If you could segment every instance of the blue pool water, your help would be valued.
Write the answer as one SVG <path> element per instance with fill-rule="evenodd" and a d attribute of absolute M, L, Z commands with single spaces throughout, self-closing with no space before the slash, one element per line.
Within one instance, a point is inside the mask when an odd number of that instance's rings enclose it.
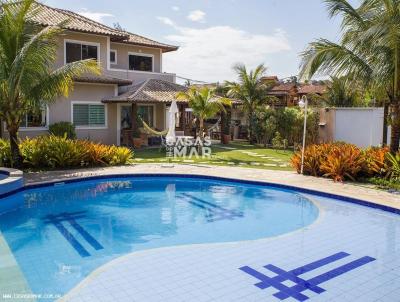
<path fill-rule="evenodd" d="M 300 195 L 291 191 L 238 183 L 194 178 L 178 178 L 156 177 L 136 178 L 132 177 L 85 181 L 57 186 L 44 187 L 25 191 L 0 200 L 0 229 L 12 251 L 33 293 L 63 294 L 72 288 L 98 267 L 122 255 L 145 249 L 177 245 L 251 240 L 283 234 L 309 225 L 317 219 L 319 210 L 312 202 Z"/>

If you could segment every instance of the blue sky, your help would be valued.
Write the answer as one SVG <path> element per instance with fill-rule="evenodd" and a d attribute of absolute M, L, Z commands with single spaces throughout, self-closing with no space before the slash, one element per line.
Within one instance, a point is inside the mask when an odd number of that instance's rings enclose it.
<path fill-rule="evenodd" d="M 339 19 L 329 19 L 325 7 L 323 0 L 158 0 L 116 0 L 110 1 L 76 0 L 63 1 L 59 0 L 45 0 L 46 4 L 79 12 L 108 25 L 118 22 L 127 30 L 162 42 L 182 46 L 178 51 L 164 56 L 164 71 L 176 73 L 180 76 L 211 82 L 236 79 L 231 67 L 238 62 L 242 62 L 251 67 L 263 62 L 268 68 L 268 74 L 277 75 L 282 78 L 297 74 L 300 61 L 299 53 L 306 48 L 307 43 L 320 36 L 336 41 L 339 37 Z"/>

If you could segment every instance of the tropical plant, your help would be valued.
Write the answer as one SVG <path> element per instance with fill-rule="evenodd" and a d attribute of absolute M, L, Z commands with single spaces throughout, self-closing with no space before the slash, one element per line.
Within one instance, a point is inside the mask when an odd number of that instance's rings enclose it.
<path fill-rule="evenodd" d="M 331 81 L 326 95 L 326 102 L 328 106 L 337 107 L 354 107 L 360 105 L 359 96 L 359 92 L 354 86 L 350 85 L 348 79 L 345 77 L 331 77 Z"/>
<path fill-rule="evenodd" d="M 72 123 L 68 122 L 57 122 L 59 123 L 55 123 L 49 126 L 49 130 L 50 134 L 61 137 L 63 137 L 65 136 L 70 139 L 74 139 L 76 138 L 76 134 L 75 127 Z"/>
<path fill-rule="evenodd" d="M 346 144 L 334 146 L 326 156 L 325 160 L 321 164 L 320 169 L 323 174 L 323 176 L 332 178 L 334 181 L 338 181 L 342 182 L 346 179 L 355 180 L 362 169 L 363 161 L 362 151 L 354 145 Z"/>
<path fill-rule="evenodd" d="M 205 134 L 204 121 L 207 119 L 214 117 L 221 112 L 226 112 L 225 106 L 231 106 L 231 100 L 227 98 L 217 96 L 214 89 L 207 87 L 200 88 L 190 87 L 187 92 L 179 92 L 176 99 L 188 101 L 189 107 L 193 110 L 193 114 L 199 119 L 199 131 L 198 131 L 201 141 L 204 141 L 204 132 Z"/>
<path fill-rule="evenodd" d="M 345 76 L 350 83 L 355 82 L 366 90 L 370 90 L 378 93 L 385 92 L 390 101 L 391 109 L 391 142 L 390 149 L 392 153 L 396 153 L 399 147 L 400 131 L 400 29 L 400 4 L 398 0 L 363 0 L 358 7 L 354 7 L 346 0 L 325 0 L 331 17 L 342 15 L 342 37 L 338 44 L 325 39 L 320 39 L 309 44 L 308 48 L 302 54 L 303 59 L 301 74 L 303 78 L 310 78 L 316 74 L 328 74 L 338 77 Z"/>
<path fill-rule="evenodd" d="M 389 153 L 388 155 L 387 153 L 387 158 L 389 162 L 389 166 L 387 176 L 390 180 L 399 182 L 400 180 L 400 153 L 398 153 L 394 155 Z"/>
<path fill-rule="evenodd" d="M 44 28 L 36 25 L 29 21 L 38 13 L 41 8 L 35 4 L 35 0 L 24 0 L 12 2 L 0 2 L 0 92 L 0 119 L 4 121 L 10 137 L 11 165 L 17 167 L 21 165 L 22 159 L 18 143 L 18 132 L 22 119 L 26 113 L 41 107 L 45 103 L 53 102 L 60 96 L 67 96 L 73 85 L 73 78 L 84 73 L 100 73 L 100 68 L 95 60 L 85 60 L 66 64 L 58 69 L 54 69 L 54 64 L 56 60 L 62 24 L 58 26 L 48 26 Z"/>
<path fill-rule="evenodd" d="M 28 168 L 40 169 L 53 168 L 67 168 L 87 166 L 120 165 L 132 163 L 133 157 L 133 152 L 129 149 L 124 147 L 110 146 L 96 143 L 84 140 L 75 140 L 57 136 L 51 135 L 49 136 L 40 136 L 35 138 L 22 140 L 19 145 L 23 159 L 24 166 Z M 9 151 L 8 141 L 0 139 L 0 163 L 9 166 L 11 155 Z"/>
<path fill-rule="evenodd" d="M 225 85 L 227 89 L 227 93 L 228 97 L 236 98 L 242 101 L 243 111 L 246 112 L 249 132 L 249 140 L 251 144 L 256 142 L 255 130 L 256 116 L 256 108 L 261 105 L 266 105 L 270 101 L 275 100 L 275 97 L 268 96 L 267 92 L 269 87 L 269 85 L 261 80 L 266 71 L 266 67 L 262 64 L 256 67 L 255 69 L 248 72 L 246 66 L 242 64 L 237 64 L 234 69 L 238 76 L 238 82 L 231 82 L 227 81 Z"/>
<path fill-rule="evenodd" d="M 380 176 L 384 175 L 387 171 L 388 167 L 388 162 L 387 157 L 390 149 L 386 147 L 382 148 L 372 147 L 364 151 L 364 157 L 365 161 L 363 167 L 363 172 L 365 176 Z"/>

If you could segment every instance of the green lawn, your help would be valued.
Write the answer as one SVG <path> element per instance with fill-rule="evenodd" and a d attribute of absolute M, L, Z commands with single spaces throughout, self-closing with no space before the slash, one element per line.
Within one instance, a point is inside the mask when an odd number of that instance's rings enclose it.
<path fill-rule="evenodd" d="M 260 146 L 252 146 L 246 143 L 238 142 L 233 142 L 227 145 L 216 144 L 212 145 L 212 154 L 211 159 L 204 158 L 194 158 L 190 159 L 186 158 L 178 158 L 170 160 L 171 163 L 196 164 L 206 164 L 226 166 L 235 166 L 277 170 L 292 170 L 289 162 L 293 152 L 290 151 L 276 150 L 264 148 Z M 157 148 L 142 148 L 144 149 L 135 150 L 135 163 L 167 163 L 166 154 L 165 150 Z"/>

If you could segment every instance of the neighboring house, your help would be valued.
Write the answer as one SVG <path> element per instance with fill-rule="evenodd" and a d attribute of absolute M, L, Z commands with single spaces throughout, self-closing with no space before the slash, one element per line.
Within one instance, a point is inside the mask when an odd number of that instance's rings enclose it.
<path fill-rule="evenodd" d="M 149 125 L 160 130 L 165 130 L 167 123 L 166 118 L 168 106 L 175 97 L 175 93 L 186 88 L 175 83 L 175 74 L 163 73 L 162 62 L 162 57 L 165 52 L 177 51 L 178 47 L 162 43 L 131 33 L 109 27 L 70 11 L 50 7 L 40 3 L 34 3 L 40 10 L 30 20 L 35 23 L 42 26 L 58 25 L 63 21 L 65 31 L 59 38 L 59 45 L 56 68 L 70 62 L 90 58 L 96 59 L 102 67 L 102 76 L 86 76 L 75 79 L 74 90 L 67 99 L 61 98 L 38 113 L 27 114 L 20 128 L 20 137 L 29 137 L 46 134 L 50 124 L 62 121 L 68 121 L 75 124 L 78 138 L 119 145 L 121 141 L 121 131 L 132 126 L 132 111 L 137 111 Z M 181 116 L 184 117 L 186 104 L 180 104 Z M 7 131 L 2 132 L 7 136 Z"/>
<path fill-rule="evenodd" d="M 275 105 L 277 107 L 287 107 L 296 106 L 301 98 L 305 95 L 309 97 L 319 95 L 321 96 L 327 92 L 327 85 L 320 83 L 306 83 L 284 82 L 279 80 L 277 76 L 265 76 L 262 80 L 270 86 L 272 86 L 267 95 L 273 96 L 277 98 Z"/>

